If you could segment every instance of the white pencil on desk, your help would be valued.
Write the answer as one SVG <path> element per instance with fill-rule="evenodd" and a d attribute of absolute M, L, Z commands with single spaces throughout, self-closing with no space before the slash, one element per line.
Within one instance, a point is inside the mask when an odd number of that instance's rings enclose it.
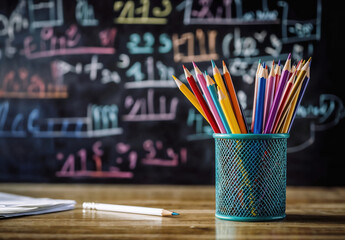
<path fill-rule="evenodd" d="M 106 204 L 90 202 L 84 202 L 83 205 L 83 209 L 109 211 L 139 214 L 151 215 L 164 216 L 168 216 L 179 215 L 178 213 L 169 211 L 164 209 L 156 208 L 142 207 L 134 206 L 118 205 L 110 204 Z"/>

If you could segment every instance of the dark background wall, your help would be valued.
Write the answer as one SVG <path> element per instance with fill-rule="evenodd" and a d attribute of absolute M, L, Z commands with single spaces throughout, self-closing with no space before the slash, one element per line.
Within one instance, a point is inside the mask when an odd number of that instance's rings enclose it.
<path fill-rule="evenodd" d="M 294 62 L 312 57 L 311 79 L 288 141 L 288 185 L 345 185 L 345 180 L 341 177 L 345 164 L 342 152 L 344 127 L 344 95 L 342 86 L 342 30 L 340 9 L 333 3 L 319 0 L 311 1 L 191 1 L 139 1 L 49 0 L 44 1 L 24 0 L 0 2 L 0 182 L 88 182 L 135 183 L 210 184 L 214 182 L 214 145 L 210 128 L 179 91 L 171 77 L 172 73 L 185 82 L 181 64 L 192 70 L 191 60 L 195 61 L 200 69 L 211 72 L 211 58 L 221 69 L 221 60 L 225 60 L 231 72 L 238 95 L 249 122 L 251 114 L 254 76 L 259 58 L 270 66 L 272 61 L 284 61 L 291 51 Z"/>

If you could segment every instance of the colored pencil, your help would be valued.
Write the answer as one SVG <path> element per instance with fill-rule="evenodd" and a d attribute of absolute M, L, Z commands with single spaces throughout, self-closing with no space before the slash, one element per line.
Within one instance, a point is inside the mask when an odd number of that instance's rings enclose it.
<path fill-rule="evenodd" d="M 311 58 L 310 58 L 307 63 L 303 66 L 291 90 L 289 95 L 283 108 L 282 115 L 280 116 L 285 116 L 291 106 L 293 99 L 297 93 L 298 90 L 302 84 L 307 72 Z"/>
<path fill-rule="evenodd" d="M 197 79 L 208 104 L 209 107 L 214 117 L 219 129 L 221 133 L 226 133 L 226 131 L 218 112 L 215 105 L 213 100 L 208 89 L 206 85 L 206 81 L 202 73 L 195 63 L 193 61 L 193 64 Z"/>
<path fill-rule="evenodd" d="M 308 84 L 310 79 L 310 67 L 309 65 L 308 70 L 306 76 L 301 87 L 299 95 L 297 99 L 297 102 L 293 110 L 292 118 L 288 124 L 288 130 L 284 129 L 283 133 L 287 132 L 288 133 L 290 132 L 291 128 L 292 125 L 296 116 L 297 110 L 301 102 Z"/>
<path fill-rule="evenodd" d="M 174 76 L 172 76 L 175 81 L 176 84 L 180 90 L 185 96 L 192 104 L 200 113 L 205 119 L 207 122 L 208 120 L 197 99 L 184 83 L 183 83 L 173 75 Z"/>
<path fill-rule="evenodd" d="M 142 214 L 147 215 L 166 216 L 170 216 L 179 215 L 178 213 L 159 208 L 142 207 L 134 206 L 118 205 L 112 204 L 108 204 L 89 202 L 84 202 L 82 205 L 84 210 L 85 209 L 94 210 L 108 211 L 117 212 L 127 213 Z"/>
<path fill-rule="evenodd" d="M 225 112 L 226 117 L 228 112 L 231 122 L 228 122 L 229 125 L 232 133 L 240 133 L 242 132 L 236 130 L 240 128 L 239 127 L 236 117 L 231 117 L 236 115 L 235 114 L 233 108 L 231 104 L 229 94 L 228 96 L 227 90 L 224 83 L 223 79 L 218 68 L 214 62 L 215 61 L 211 60 L 213 71 L 214 78 L 218 87 L 220 88 L 224 96 L 224 100 L 227 112 Z"/>
<path fill-rule="evenodd" d="M 239 127 L 237 123 L 235 115 L 230 104 L 230 101 L 228 101 L 227 97 L 222 91 L 219 86 L 218 89 L 218 96 L 221 107 L 224 113 L 231 130 L 232 133 L 235 134 L 240 134 L 241 132 Z"/>
<path fill-rule="evenodd" d="M 276 119 L 278 107 L 286 84 L 288 76 L 289 76 L 291 67 L 291 55 L 290 53 L 285 64 L 279 83 L 278 89 L 273 101 L 272 106 L 270 110 L 269 116 L 263 133 L 272 133 L 272 131 L 273 125 Z"/>
<path fill-rule="evenodd" d="M 309 70 L 309 65 L 311 58 L 309 58 L 308 62 L 305 64 L 304 65 L 299 73 L 295 83 L 292 88 L 289 96 L 283 109 L 282 116 L 286 115 L 290 108 L 294 99 L 298 93 L 299 89 L 300 90 L 304 80 L 307 74 L 308 68 Z"/>
<path fill-rule="evenodd" d="M 247 128 L 244 121 L 244 117 L 242 114 L 240 107 L 239 101 L 238 101 L 234 86 L 232 81 L 231 76 L 228 70 L 224 61 L 223 62 L 223 74 L 227 88 L 230 97 L 230 101 L 234 110 L 237 121 L 241 131 L 241 133 L 247 133 Z"/>
<path fill-rule="evenodd" d="M 260 71 L 262 66 L 261 65 L 261 59 L 259 59 L 259 60 L 256 73 L 255 77 L 255 81 L 253 102 L 252 118 L 251 127 L 251 132 L 255 131 L 254 130 L 255 114 L 256 108 L 255 110 L 256 106 L 257 93 L 258 85 L 258 75 Z"/>
<path fill-rule="evenodd" d="M 281 76 L 281 72 L 280 59 L 279 61 L 275 71 L 275 86 L 273 98 L 275 96 L 278 88 L 279 82 Z"/>
<path fill-rule="evenodd" d="M 206 78 L 207 87 L 209 91 L 215 105 L 221 119 L 224 126 L 226 130 L 226 133 L 230 134 L 231 132 L 231 130 L 227 121 L 223 110 L 218 100 L 215 84 L 215 83 L 212 79 L 208 74 L 205 74 Z"/>
<path fill-rule="evenodd" d="M 298 95 L 296 94 L 293 100 L 285 118 L 283 121 L 282 125 L 277 132 L 278 133 L 287 133 L 290 121 L 291 121 L 294 110 L 294 108 L 296 105 L 298 99 Z M 301 88 L 301 86 L 298 91 L 299 92 Z"/>
<path fill-rule="evenodd" d="M 275 82 L 274 61 L 273 61 L 271 70 L 269 75 L 266 81 L 267 87 L 266 85 L 265 96 L 264 105 L 263 124 L 263 129 L 265 126 L 265 124 L 267 121 L 268 116 L 273 100 L 275 86 Z"/>
<path fill-rule="evenodd" d="M 200 91 L 200 90 L 196 84 L 195 80 L 191 73 L 189 71 L 185 66 L 183 66 L 184 72 L 187 80 L 193 92 L 196 97 L 206 116 L 210 125 L 214 132 L 215 133 L 220 133 L 220 131 L 215 120 Z"/>
<path fill-rule="evenodd" d="M 215 80 L 218 87 L 222 90 L 223 94 L 225 94 L 226 97 L 229 98 L 229 96 L 222 77 L 218 68 L 213 60 L 211 60 L 213 72 L 213 76 Z"/>
<path fill-rule="evenodd" d="M 286 133 L 287 131 L 288 125 L 291 120 L 293 112 L 293 110 L 296 104 L 298 99 L 298 95 L 301 88 L 301 86 L 297 91 L 297 93 L 293 99 L 291 105 L 288 110 L 285 114 L 285 116 L 281 116 L 282 118 L 279 123 L 276 129 L 275 130 L 276 133 Z M 296 77 L 300 71 L 303 64 L 302 65 L 302 60 L 300 60 L 297 65 L 293 74 L 293 78 L 292 81 L 294 84 Z"/>
<path fill-rule="evenodd" d="M 265 74 L 265 70 L 264 68 L 261 72 L 261 75 L 259 75 L 258 80 L 258 89 L 257 94 L 255 118 L 254 124 L 254 128 L 253 133 L 256 134 L 262 134 L 263 124 L 264 105 L 265 95 L 266 81 Z"/>
<path fill-rule="evenodd" d="M 272 133 L 278 133 L 279 128 L 283 121 L 285 117 L 285 116 L 282 115 L 282 112 L 288 97 L 292 88 L 294 83 L 294 79 L 296 74 L 296 70 L 292 75 L 287 83 L 283 93 L 282 96 L 277 112 L 277 116 L 272 129 Z"/>

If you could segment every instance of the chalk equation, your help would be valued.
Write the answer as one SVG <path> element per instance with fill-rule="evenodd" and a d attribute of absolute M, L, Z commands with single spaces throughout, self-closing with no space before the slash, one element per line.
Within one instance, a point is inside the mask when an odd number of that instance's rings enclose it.
<path fill-rule="evenodd" d="M 52 118 L 46 117 L 42 117 L 43 114 L 40 108 L 34 108 L 25 112 L 16 113 L 11 107 L 10 102 L 6 101 L 0 103 L 0 137 L 17 138 L 17 137 L 24 138 L 31 136 L 37 138 L 91 138 L 109 136 L 119 135 L 123 133 L 122 127 L 119 127 L 118 114 L 118 107 L 115 105 L 98 105 L 90 104 L 87 109 L 87 117 L 58 117 Z M 14 117 L 10 118 L 14 113 Z"/>
<path fill-rule="evenodd" d="M 149 0 L 145 0 L 137 1 L 130 0 L 128 1 L 114 1 L 113 9 L 117 16 L 116 16 L 113 23 L 122 24 L 159 24 L 157 25 L 165 24 L 168 22 L 167 18 L 172 11 L 172 5 L 170 0 L 163 0 L 155 1 L 160 4 L 152 6 L 154 2 Z"/>
<path fill-rule="evenodd" d="M 171 121 L 175 119 L 177 110 L 177 106 L 179 101 L 177 97 L 175 97 L 170 100 L 170 105 L 167 101 L 167 96 L 161 95 L 158 99 L 159 105 L 157 110 L 155 107 L 155 93 L 153 89 L 148 89 L 146 97 L 137 99 L 130 95 L 125 98 L 125 103 L 124 105 L 126 109 L 130 109 L 128 113 L 123 115 L 123 120 L 127 122 L 136 121 Z"/>
<path fill-rule="evenodd" d="M 40 39 L 36 40 L 34 36 L 30 36 L 25 37 L 23 45 L 23 49 L 21 53 L 28 59 L 35 59 L 51 57 L 58 56 L 75 55 L 92 54 L 114 54 L 115 52 L 114 47 L 104 46 L 80 46 L 81 39 L 81 35 L 78 31 L 78 27 L 75 25 L 71 25 L 65 32 L 65 36 L 56 36 L 54 32 L 54 28 L 50 27 L 42 28 L 40 35 Z M 113 38 L 107 43 L 109 44 L 113 42 L 116 35 L 116 30 L 112 29 L 113 34 L 109 35 Z M 99 36 L 100 45 L 105 43 L 101 32 Z"/>
<path fill-rule="evenodd" d="M 56 79 L 53 75 L 51 79 L 43 79 L 39 73 L 35 74 L 31 74 L 30 69 L 23 67 L 17 71 L 11 70 L 7 73 L 5 75 L 2 81 L 0 89 L 0 98 L 37 98 L 42 99 L 67 98 L 68 96 L 67 85 L 61 81 L 57 81 L 57 77 Z M 52 67 L 52 72 L 54 73 L 53 65 Z"/>
<path fill-rule="evenodd" d="M 104 160 L 104 153 L 102 141 L 97 141 L 92 145 L 90 153 L 85 147 L 80 149 L 74 153 L 71 153 L 66 156 L 63 152 L 58 152 L 56 155 L 56 159 L 59 165 L 61 161 L 62 163 L 60 170 L 56 172 L 56 177 L 67 177 L 71 178 L 76 177 L 99 178 L 116 178 L 129 179 L 134 178 L 137 166 L 140 165 L 147 166 L 176 167 L 187 163 L 187 148 L 181 148 L 177 151 L 170 147 L 166 147 L 163 142 L 159 140 L 155 141 L 148 139 L 142 143 L 142 149 L 133 149 L 130 144 L 122 142 L 115 144 L 111 149 L 107 149 L 108 153 L 114 151 L 116 156 L 112 159 L 108 160 Z"/>

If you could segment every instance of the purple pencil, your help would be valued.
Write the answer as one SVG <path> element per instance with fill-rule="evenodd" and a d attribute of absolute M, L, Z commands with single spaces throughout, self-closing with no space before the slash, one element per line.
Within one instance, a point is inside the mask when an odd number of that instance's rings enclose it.
<path fill-rule="evenodd" d="M 295 118 L 297 110 L 300 104 L 303 97 L 308 84 L 310 79 L 310 70 L 309 68 L 307 73 L 306 78 L 303 83 L 301 88 L 300 93 L 298 97 L 297 103 L 295 107 L 292 119 L 289 125 L 289 128 L 287 133 L 291 132 L 290 131 Z"/>
<path fill-rule="evenodd" d="M 291 53 L 290 53 L 284 66 L 281 77 L 279 83 L 278 88 L 271 107 L 268 119 L 267 120 L 265 128 L 263 133 L 267 134 L 272 132 L 273 125 L 277 116 L 277 112 L 284 89 L 288 79 L 289 73 L 290 75 L 291 65 Z"/>
<path fill-rule="evenodd" d="M 275 86 L 275 80 L 274 65 L 274 61 L 273 61 L 271 70 L 269 76 L 267 80 L 267 84 L 265 94 L 264 110 L 263 119 L 263 129 L 264 129 L 268 118 L 269 112 L 270 109 L 273 101 Z"/>

